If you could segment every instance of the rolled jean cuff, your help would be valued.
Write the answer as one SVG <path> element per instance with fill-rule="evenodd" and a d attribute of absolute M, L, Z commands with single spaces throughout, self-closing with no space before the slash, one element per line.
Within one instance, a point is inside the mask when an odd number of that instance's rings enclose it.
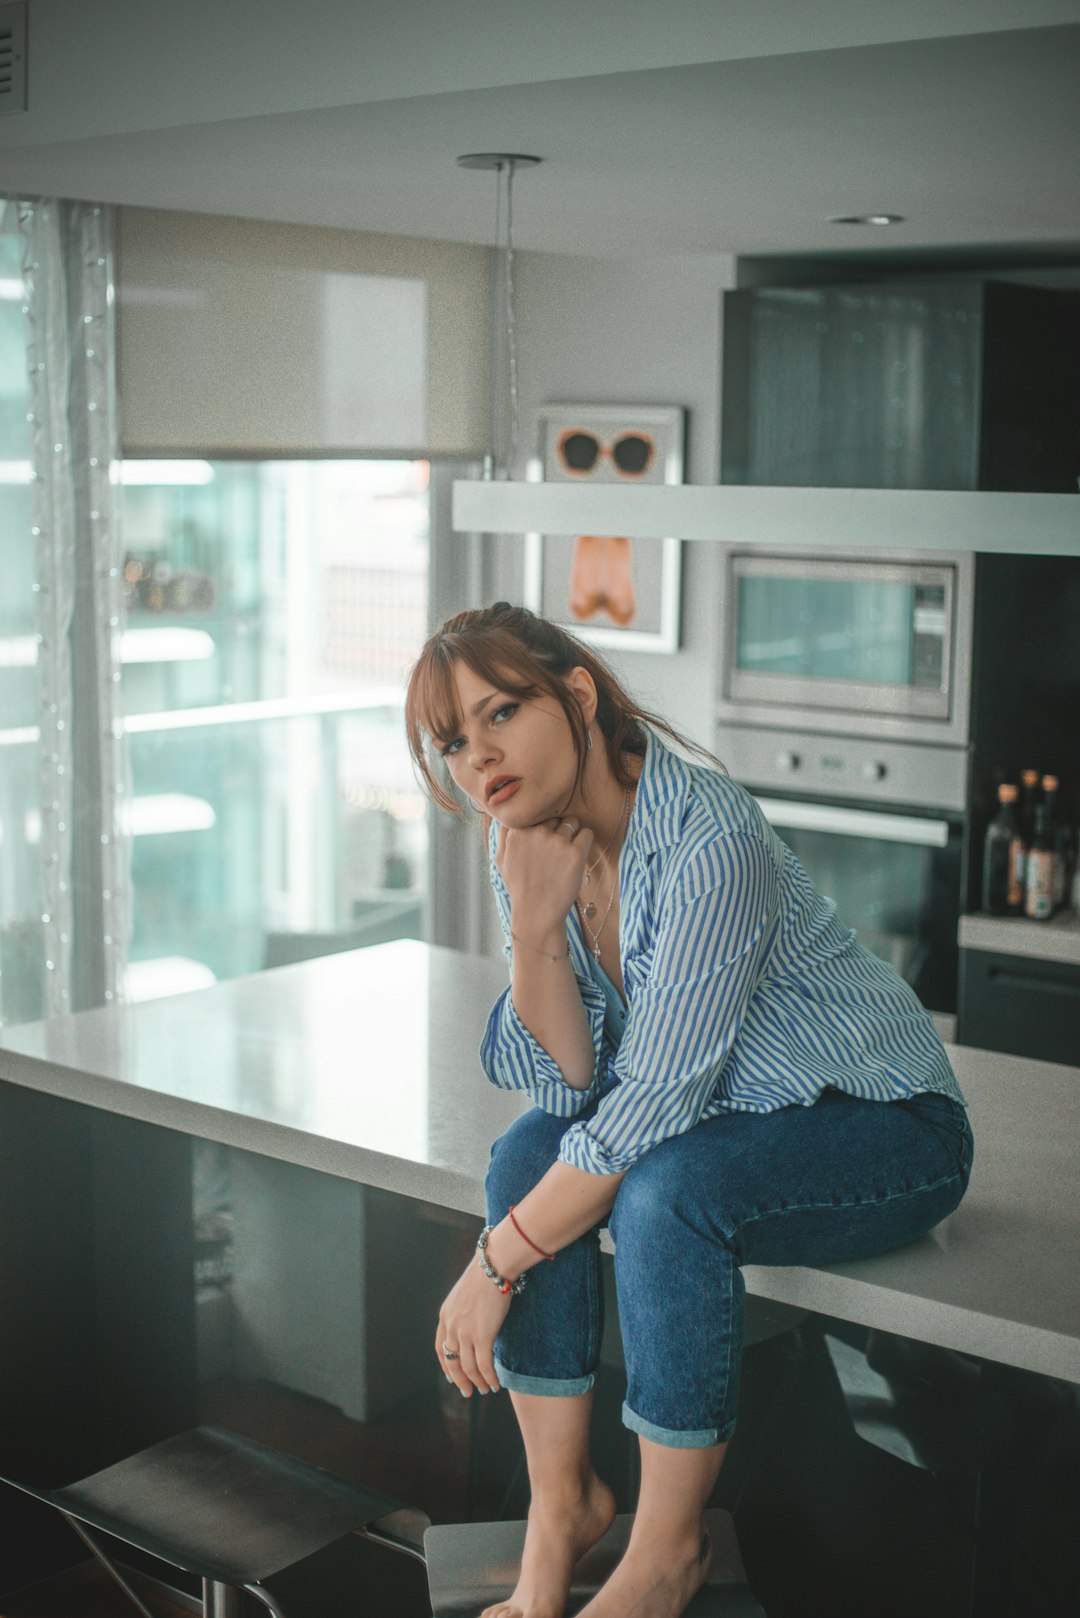
<path fill-rule="evenodd" d="M 714 1447 L 729 1440 L 734 1431 L 736 1423 L 733 1419 L 722 1429 L 712 1428 L 696 1430 L 674 1430 L 661 1427 L 647 1421 L 638 1415 L 624 1402 L 622 1409 L 622 1421 L 624 1426 L 655 1443 L 675 1448 L 701 1448 Z"/>
<path fill-rule="evenodd" d="M 503 1388 L 521 1393 L 543 1396 L 566 1397 L 581 1395 L 591 1390 L 595 1382 L 595 1375 L 590 1373 L 582 1377 L 561 1379 L 532 1376 L 509 1370 L 496 1358 L 494 1363 L 499 1381 Z"/>

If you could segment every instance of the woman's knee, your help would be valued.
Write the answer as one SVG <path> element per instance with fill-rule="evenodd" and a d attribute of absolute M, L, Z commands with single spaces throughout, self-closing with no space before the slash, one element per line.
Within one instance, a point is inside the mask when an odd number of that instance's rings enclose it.
<path fill-rule="evenodd" d="M 535 1107 L 517 1119 L 493 1144 L 485 1182 L 488 1209 L 498 1206 L 505 1210 L 533 1188 L 557 1159 L 562 1139 L 573 1120 L 558 1118 Z"/>
<path fill-rule="evenodd" d="M 609 1222 L 614 1240 L 627 1239 L 648 1244 L 668 1230 L 693 1221 L 694 1188 L 679 1171 L 679 1167 L 672 1154 L 665 1153 L 662 1147 L 657 1147 L 636 1161 L 627 1173 L 620 1188 Z"/>

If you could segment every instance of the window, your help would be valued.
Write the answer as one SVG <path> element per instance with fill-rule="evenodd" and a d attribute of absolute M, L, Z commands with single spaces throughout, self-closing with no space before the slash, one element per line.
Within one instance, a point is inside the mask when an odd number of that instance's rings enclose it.
<path fill-rule="evenodd" d="M 129 999 L 172 992 L 337 948 L 424 934 L 428 883 L 425 802 L 413 778 L 404 742 L 402 708 L 405 677 L 428 632 L 428 463 L 401 461 L 226 462 L 188 461 L 122 463 L 126 622 L 122 645 L 124 708 L 131 752 L 134 920 L 128 979 Z"/>

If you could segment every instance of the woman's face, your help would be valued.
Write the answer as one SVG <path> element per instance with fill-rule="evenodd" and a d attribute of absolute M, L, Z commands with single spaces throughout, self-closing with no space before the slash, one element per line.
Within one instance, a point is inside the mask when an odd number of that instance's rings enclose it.
<path fill-rule="evenodd" d="M 460 733 L 437 744 L 455 784 L 481 812 L 511 827 L 530 826 L 565 813 L 574 796 L 578 763 L 566 714 L 555 699 L 545 695 L 530 699 L 516 698 L 459 662 L 454 666 L 454 682 L 463 725 Z M 588 699 L 593 687 L 588 676 L 575 669 L 566 682 L 573 688 L 585 681 L 585 716 L 592 717 Z"/>

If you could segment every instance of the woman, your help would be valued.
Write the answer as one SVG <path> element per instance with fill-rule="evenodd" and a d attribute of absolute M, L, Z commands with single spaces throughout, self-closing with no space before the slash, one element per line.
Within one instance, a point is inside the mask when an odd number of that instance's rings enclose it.
<path fill-rule="evenodd" d="M 710 1551 L 701 1519 L 735 1423 L 743 1309 L 742 1264 L 825 1264 L 876 1253 L 921 1235 L 957 1206 L 970 1174 L 971 1140 L 961 1095 L 931 1020 L 907 985 L 845 930 L 750 797 L 702 752 L 632 700 L 599 657 L 554 625 L 502 602 L 451 618 L 426 645 L 411 675 L 405 711 L 411 750 L 429 791 L 443 808 L 489 816 L 490 867 L 512 979 L 492 1010 L 480 1052 L 489 1079 L 536 1102 L 494 1145 L 486 1187 L 488 1224 L 472 1262 L 443 1303 L 435 1343 L 440 1365 L 465 1396 L 508 1388 L 525 1443 L 532 1497 L 520 1581 L 510 1601 L 489 1608 L 484 1618 L 561 1618 L 575 1562 L 610 1526 L 616 1502 L 590 1463 L 588 1426 L 602 1324 L 598 1227 L 610 1225 L 628 1382 L 623 1421 L 640 1436 L 642 1485 L 627 1555 L 584 1612 L 591 1618 L 677 1618 L 707 1574 Z M 441 754 L 451 782 L 441 785 L 432 751 Z M 700 757 L 689 763 L 669 743 Z"/>

